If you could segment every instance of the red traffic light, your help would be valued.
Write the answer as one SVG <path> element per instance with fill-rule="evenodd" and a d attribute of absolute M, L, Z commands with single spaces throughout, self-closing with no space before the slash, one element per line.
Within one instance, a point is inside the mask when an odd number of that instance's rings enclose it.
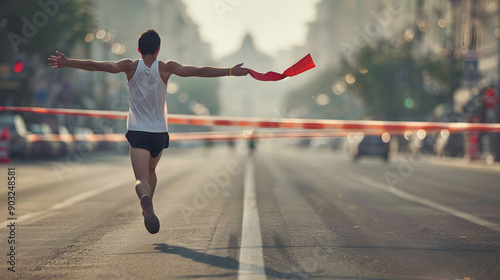
<path fill-rule="evenodd" d="M 14 68 L 15 69 L 13 69 L 15 73 L 21 73 L 23 71 L 24 67 L 23 63 L 20 61 L 19 61 L 15 63 Z"/>

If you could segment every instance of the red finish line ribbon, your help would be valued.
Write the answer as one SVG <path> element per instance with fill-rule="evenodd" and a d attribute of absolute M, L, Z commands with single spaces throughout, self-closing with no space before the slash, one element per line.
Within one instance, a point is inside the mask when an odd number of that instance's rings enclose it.
<path fill-rule="evenodd" d="M 240 117 L 208 116 L 168 114 L 168 124 L 206 126 L 228 126 L 249 127 L 295 129 L 320 130 L 335 129 L 352 132 L 356 131 L 372 133 L 380 133 L 387 132 L 391 134 L 402 134 L 407 131 L 415 131 L 422 129 L 428 132 L 435 132 L 446 128 L 450 133 L 469 132 L 495 132 L 500 133 L 500 123 L 454 123 L 432 122 L 379 121 L 357 120 L 312 119 L 295 119 L 285 118 L 279 119 Z M 14 111 L 18 112 L 63 115 L 93 117 L 97 118 L 118 119 L 125 120 L 127 117 L 127 112 L 121 111 L 108 111 L 92 110 L 49 108 L 23 107 L 9 106 L 0 106 L 0 111 Z"/>
<path fill-rule="evenodd" d="M 291 77 L 297 75 L 315 67 L 314 62 L 310 54 L 308 54 L 294 65 L 287 69 L 281 74 L 276 72 L 270 71 L 264 74 L 255 71 L 251 69 L 249 69 L 251 76 L 256 79 L 262 81 L 278 81 L 283 79 L 287 77 Z"/>

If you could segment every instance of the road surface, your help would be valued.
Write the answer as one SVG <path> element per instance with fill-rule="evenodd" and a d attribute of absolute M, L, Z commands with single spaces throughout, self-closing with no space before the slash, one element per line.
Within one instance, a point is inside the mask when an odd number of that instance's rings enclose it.
<path fill-rule="evenodd" d="M 277 146 L 257 151 L 251 158 L 244 153 L 216 146 L 210 153 L 199 149 L 174 149 L 166 151 L 158 167 L 158 186 L 153 201 L 161 223 L 160 233 L 150 235 L 144 227 L 139 202 L 133 189 L 134 180 L 127 155 L 95 155 L 57 161 L 21 162 L 0 166 L 2 187 L 0 194 L 1 279 L 500 279 L 500 170 L 495 167 L 479 167 L 403 154 L 386 164 L 376 159 L 364 159 L 354 164 L 343 154 L 326 150 L 296 149 Z M 15 212 L 9 217 L 8 204 L 8 167 L 15 168 Z M 10 240 L 15 240 L 15 249 L 11 248 Z"/>

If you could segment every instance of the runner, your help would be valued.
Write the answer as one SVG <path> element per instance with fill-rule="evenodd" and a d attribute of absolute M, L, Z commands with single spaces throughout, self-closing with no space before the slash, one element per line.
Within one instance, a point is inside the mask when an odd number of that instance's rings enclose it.
<path fill-rule="evenodd" d="M 243 63 L 237 65 L 231 68 L 185 66 L 173 61 L 162 62 L 157 60 L 161 40 L 159 34 L 151 29 L 141 34 L 138 43 L 138 49 L 142 56 L 141 60 L 124 59 L 116 62 L 104 62 L 98 61 L 69 59 L 57 50 L 57 56 L 52 55 L 48 60 L 51 68 L 62 68 L 66 67 L 75 68 L 91 71 L 102 71 L 112 73 L 125 73 L 128 81 L 129 101 L 129 111 L 127 121 L 127 132 L 126 137 L 130 145 L 130 154 L 132 166 L 136 180 L 135 189 L 140 200 L 145 226 L 149 233 L 154 234 L 158 232 L 160 227 L 159 220 L 154 212 L 152 200 L 156 186 L 157 180 L 155 169 L 161 157 L 163 150 L 169 147 L 169 138 L 167 122 L 166 90 L 168 81 L 172 74 L 184 77 L 205 77 L 244 76 L 249 74 L 249 70 L 242 67 Z"/>

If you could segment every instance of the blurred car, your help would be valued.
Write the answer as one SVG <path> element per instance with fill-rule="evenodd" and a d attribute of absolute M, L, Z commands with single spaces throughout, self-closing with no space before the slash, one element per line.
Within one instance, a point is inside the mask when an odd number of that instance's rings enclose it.
<path fill-rule="evenodd" d="M 305 148 L 310 147 L 311 143 L 312 140 L 310 139 L 302 139 L 298 141 L 297 145 L 301 148 Z"/>
<path fill-rule="evenodd" d="M 343 139 L 338 137 L 337 138 L 333 138 L 330 143 L 330 148 L 333 150 L 338 150 L 342 148 L 343 143 Z"/>
<path fill-rule="evenodd" d="M 70 151 L 74 150 L 74 141 L 73 137 L 67 128 L 63 125 L 52 125 L 51 128 L 54 133 L 54 134 L 58 135 L 59 141 L 59 149 L 58 154 L 61 155 L 66 155 L 71 152 Z"/>
<path fill-rule="evenodd" d="M 28 123 L 27 126 L 28 130 L 32 133 L 29 138 L 32 138 L 31 145 L 31 156 L 48 156 L 50 157 L 58 155 L 60 150 L 60 143 L 57 136 L 55 136 L 51 128 L 48 124 L 32 123 Z"/>
<path fill-rule="evenodd" d="M 317 138 L 312 138 L 310 142 L 310 145 L 313 149 L 317 149 L 330 148 L 331 143 L 331 139 L 330 138 L 322 137 L 315 137 Z"/>
<path fill-rule="evenodd" d="M 121 134 L 115 134 L 112 128 L 108 127 L 103 131 L 100 129 L 94 129 L 93 132 L 95 135 L 99 137 L 99 139 L 95 148 L 100 151 L 104 151 L 117 150 L 119 149 L 119 141 L 114 141 L 115 136 L 119 135 Z"/>
<path fill-rule="evenodd" d="M 350 141 L 352 146 L 351 145 L 350 152 L 352 157 L 354 161 L 358 161 L 362 157 L 368 156 L 371 157 L 380 157 L 387 162 L 389 160 L 390 142 L 384 142 L 380 136 L 365 136 L 359 141 Z"/>
<path fill-rule="evenodd" d="M 71 131 L 74 137 L 74 151 L 79 155 L 84 155 L 88 154 L 92 152 L 96 149 L 97 145 L 97 138 L 93 131 L 89 128 L 81 127 L 73 127 Z"/>
<path fill-rule="evenodd" d="M 424 145 L 423 139 L 419 138 L 416 133 L 412 133 L 410 137 L 407 144 L 408 148 L 408 152 L 409 152 L 413 154 L 417 153 L 421 153 L 422 151 L 423 143 Z"/>
<path fill-rule="evenodd" d="M 29 132 L 22 116 L 15 114 L 17 115 L 0 115 L 0 128 L 6 126 L 10 129 L 11 138 L 9 148 L 9 153 L 11 157 L 25 157 L 29 156 L 31 149 L 31 142 L 29 142 L 27 138 L 29 134 Z"/>
<path fill-rule="evenodd" d="M 465 135 L 463 134 L 450 134 L 448 138 L 448 140 L 445 146 L 444 147 L 444 154 L 445 156 L 454 157 L 464 157 L 465 153 Z"/>

